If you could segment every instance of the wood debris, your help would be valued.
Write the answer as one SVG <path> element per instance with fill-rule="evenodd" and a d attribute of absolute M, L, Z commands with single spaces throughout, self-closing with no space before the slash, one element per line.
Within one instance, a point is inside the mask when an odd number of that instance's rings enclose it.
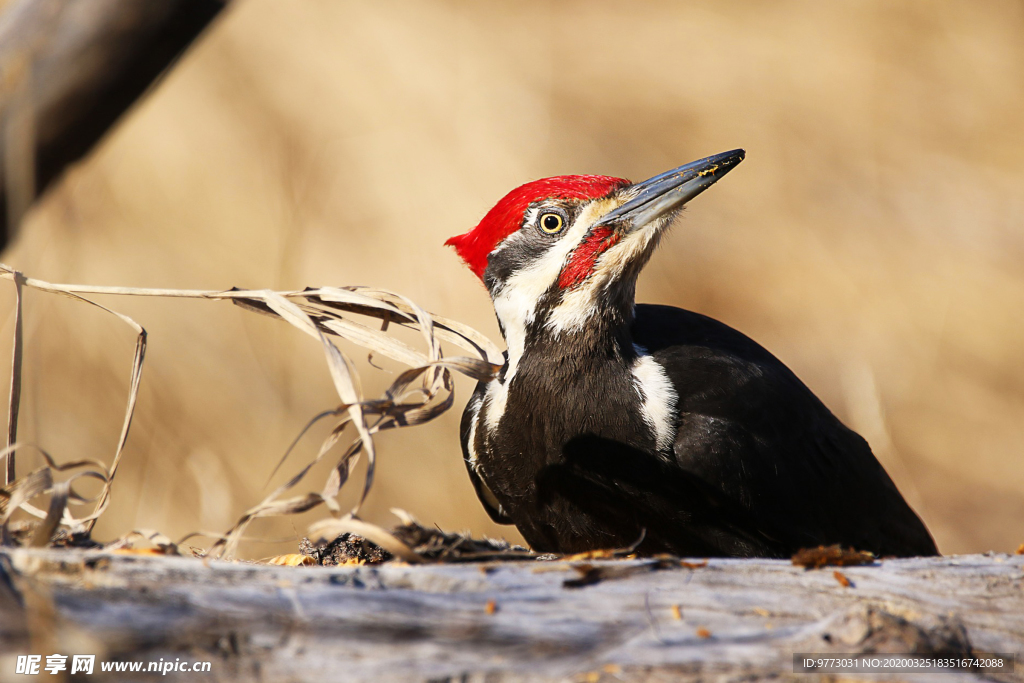
<path fill-rule="evenodd" d="M 833 575 L 836 580 L 841 586 L 849 588 L 854 586 L 853 582 L 841 572 L 837 570 L 833 571 Z"/>
<path fill-rule="evenodd" d="M 281 566 L 297 566 L 316 565 L 317 563 L 312 556 L 296 553 L 280 555 L 267 559 L 265 564 Z"/>
<path fill-rule="evenodd" d="M 564 580 L 563 587 L 568 588 L 579 588 L 595 584 L 607 580 L 624 578 L 638 574 L 667 569 L 678 566 L 678 561 L 659 559 L 651 561 L 623 566 L 580 564 L 572 565 L 573 569 L 580 575 L 576 578 Z"/>
<path fill-rule="evenodd" d="M 869 565 L 875 563 L 876 559 L 873 553 L 862 551 L 858 551 L 851 548 L 845 549 L 837 544 L 835 545 L 802 549 L 792 556 L 792 565 L 801 566 L 806 569 L 819 568 L 826 566 L 846 566 Z"/>

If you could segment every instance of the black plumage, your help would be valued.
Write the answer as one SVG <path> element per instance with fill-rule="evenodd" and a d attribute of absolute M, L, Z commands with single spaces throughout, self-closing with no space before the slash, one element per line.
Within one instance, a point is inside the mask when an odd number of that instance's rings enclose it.
<path fill-rule="evenodd" d="M 634 304 L 635 280 L 681 207 L 744 159 L 740 149 L 677 168 L 639 184 L 602 176 L 562 176 L 524 185 L 503 198 L 474 231 L 450 240 L 488 289 L 510 350 L 499 378 L 478 386 L 461 423 L 463 451 L 476 492 L 495 521 L 515 524 L 534 550 L 565 553 L 632 546 L 645 555 L 664 552 L 695 556 L 786 557 L 805 547 L 839 544 L 885 556 L 933 555 L 938 552 L 929 532 L 898 491 L 864 439 L 846 427 L 781 361 L 745 335 L 706 316 L 672 307 Z"/>
<path fill-rule="evenodd" d="M 532 547 L 541 551 L 575 552 L 602 547 L 625 547 L 639 541 L 639 552 L 670 552 L 694 556 L 787 557 L 800 548 L 838 543 L 885 556 L 930 555 L 938 552 L 926 528 L 898 491 L 863 439 L 842 424 L 782 362 L 742 333 L 703 315 L 667 306 L 637 305 L 630 339 L 601 338 L 591 334 L 557 342 L 561 352 L 533 350 L 525 356 L 509 392 L 505 418 L 491 439 L 476 431 L 479 467 L 502 510 L 488 506 L 496 521 L 516 524 Z M 629 405 L 615 405 L 614 396 L 630 397 L 628 362 L 634 355 L 633 342 L 645 348 L 666 370 L 678 397 L 677 434 L 670 450 L 656 452 L 652 433 Z M 467 410 L 463 423 L 464 453 L 469 460 L 467 440 L 475 411 Z M 469 408 L 482 402 L 486 384 L 481 384 Z M 480 491 L 480 475 L 470 467 L 470 475 Z"/>

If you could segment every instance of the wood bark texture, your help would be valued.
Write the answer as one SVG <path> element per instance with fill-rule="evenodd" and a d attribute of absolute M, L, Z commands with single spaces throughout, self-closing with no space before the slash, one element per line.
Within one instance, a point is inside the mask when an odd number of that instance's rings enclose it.
<path fill-rule="evenodd" d="M 284 567 L 160 556 L 123 555 L 75 550 L 16 550 L 0 552 L 0 680 L 10 679 L 17 654 L 94 653 L 101 659 L 212 661 L 212 671 L 201 680 L 262 681 L 659 681 L 793 679 L 793 653 L 918 652 L 1022 652 L 1024 641 L 1024 556 L 980 555 L 881 561 L 871 566 L 806 570 L 784 561 L 712 559 L 708 564 L 633 560 L 524 562 L 328 567 Z M 940 674 L 942 681 L 1023 680 L 1018 662 L 1017 672 L 980 675 L 968 672 Z M 936 680 L 932 674 L 837 675 L 840 680 Z M 168 680 L 198 680 L 198 674 L 170 674 Z M 87 680 L 104 680 L 99 671 Z"/>

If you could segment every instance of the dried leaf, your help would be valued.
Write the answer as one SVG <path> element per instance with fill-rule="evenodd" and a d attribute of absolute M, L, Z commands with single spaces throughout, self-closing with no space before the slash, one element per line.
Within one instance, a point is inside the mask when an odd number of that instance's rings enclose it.
<path fill-rule="evenodd" d="M 16 297 L 11 381 L 9 399 L 8 427 L 6 448 L 8 448 L 4 479 L 4 487 L 9 485 L 15 481 L 15 452 L 12 448 L 17 441 L 18 422 L 20 406 L 23 350 L 23 291 L 24 277 L 19 273 L 10 270 L 14 281 Z"/>
<path fill-rule="evenodd" d="M 568 555 L 561 559 L 568 561 L 579 561 L 599 559 L 611 559 L 617 557 L 621 549 L 599 549 Z"/>
<path fill-rule="evenodd" d="M 139 548 L 129 547 L 112 549 L 110 552 L 121 555 L 132 555 L 155 556 L 162 556 L 167 554 L 163 549 L 156 547 Z"/>
<path fill-rule="evenodd" d="M 845 549 L 838 545 L 820 546 L 816 548 L 801 549 L 792 556 L 792 563 L 797 566 L 801 566 L 806 569 L 819 568 L 826 566 L 849 566 L 873 564 L 876 558 L 871 552 L 857 551 L 851 548 Z"/>
<path fill-rule="evenodd" d="M 836 580 L 841 586 L 849 588 L 849 587 L 853 587 L 853 583 L 841 572 L 836 570 L 833 571 L 833 575 Z"/>
<path fill-rule="evenodd" d="M 7 468 L 12 478 L 0 493 L 3 527 L 18 508 L 44 520 L 32 541 L 43 545 L 61 525 L 87 534 L 109 503 L 110 488 L 127 440 L 138 395 L 147 342 L 146 331 L 132 319 L 84 297 L 89 294 L 226 299 L 246 309 L 282 319 L 320 342 L 329 370 L 341 403 L 334 409 L 322 412 L 305 427 L 300 437 L 318 420 L 330 416 L 337 420 L 314 459 L 261 502 L 248 510 L 225 534 L 203 534 L 217 539 L 212 550 L 232 556 L 250 523 L 262 517 L 296 514 L 324 504 L 334 515 L 340 514 L 337 498 L 360 454 L 366 452 L 368 464 L 363 490 L 351 513 L 340 520 L 328 520 L 324 524 L 365 525 L 354 517 L 373 484 L 376 460 L 375 434 L 383 430 L 422 424 L 447 411 L 454 403 L 452 371 L 483 381 L 495 376 L 504 362 L 503 354 L 486 336 L 456 321 L 430 314 L 404 295 L 367 287 L 328 287 L 299 291 L 154 289 L 55 284 L 27 277 L 0 263 L 0 276 L 15 281 L 18 305 L 8 430 Z M 53 293 L 93 305 L 121 319 L 136 331 L 137 339 L 124 422 L 110 468 L 97 463 L 57 466 L 47 455 L 49 468 L 29 474 L 19 482 L 13 479 L 21 358 L 21 295 L 23 286 Z M 329 336 L 338 337 L 410 367 L 395 379 L 382 398 L 368 400 L 362 396 L 354 367 Z M 347 426 L 354 428 L 353 438 L 333 467 L 320 492 L 281 498 L 339 443 Z M 419 557 L 385 531 L 371 525 L 368 533 L 395 547 L 386 549 L 410 562 Z M 79 495 L 71 484 L 82 475 L 103 481 L 99 495 L 89 498 Z M 422 351 L 388 334 L 391 326 L 417 330 L 424 345 Z M 49 470 L 64 471 L 72 466 L 89 467 L 63 482 L 55 482 Z M 476 357 L 443 357 L 441 342 L 452 343 Z M 75 518 L 68 509 L 68 505 L 96 503 L 91 513 Z M 33 506 L 28 500 L 43 493 L 51 496 L 46 512 Z M 353 315 L 381 320 L 380 330 L 353 320 Z M 298 443 L 298 437 L 284 454 L 280 467 Z M 168 540 L 164 548 L 178 548 Z"/>
<path fill-rule="evenodd" d="M 283 566 L 298 566 L 315 565 L 316 561 L 312 557 L 305 555 L 293 553 L 273 557 L 265 561 L 265 564 Z"/>

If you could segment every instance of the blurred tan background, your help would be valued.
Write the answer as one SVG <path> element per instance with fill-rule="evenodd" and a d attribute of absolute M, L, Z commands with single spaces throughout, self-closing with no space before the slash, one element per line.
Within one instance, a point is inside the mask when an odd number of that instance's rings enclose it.
<path fill-rule="evenodd" d="M 486 292 L 441 242 L 470 228 L 508 189 L 533 178 L 566 173 L 611 174 L 639 180 L 695 158 L 741 146 L 749 153 L 742 166 L 692 205 L 641 278 L 639 300 L 673 304 L 714 316 L 754 337 L 788 364 L 844 421 L 863 434 L 946 553 L 1015 549 L 1024 538 L 1024 4 L 1020 2 L 537 2 L 497 3 L 237 0 L 178 66 L 34 209 L 4 261 L 34 277 L 59 282 L 177 288 L 297 288 L 309 285 L 368 284 L 402 292 L 430 310 L 464 321 L 499 339 Z M 136 422 L 98 538 L 110 538 L 136 527 L 158 528 L 174 538 L 195 529 L 223 530 L 264 495 L 271 470 L 305 421 L 336 401 L 318 345 L 287 326 L 219 302 L 104 298 L 103 302 L 137 319 L 151 334 Z M 113 318 L 66 300 L 30 291 L 26 301 L 27 366 L 22 434 L 64 460 L 113 455 L 127 388 L 134 335 Z M 427 524 L 519 539 L 513 528 L 493 526 L 476 500 L 461 461 L 456 427 L 472 382 L 458 385 L 457 408 L 430 425 L 381 436 L 378 475 L 363 516 L 390 525 L 389 507 L 403 507 Z M 291 538 L 324 511 L 252 527 L 263 540 Z M 0 352 L 8 358 L 14 295 L 4 286 Z M 368 392 L 388 381 L 355 350 Z M 315 434 L 273 481 L 278 484 L 317 448 Z M 249 556 L 291 551 L 291 542 L 247 546 Z"/>

